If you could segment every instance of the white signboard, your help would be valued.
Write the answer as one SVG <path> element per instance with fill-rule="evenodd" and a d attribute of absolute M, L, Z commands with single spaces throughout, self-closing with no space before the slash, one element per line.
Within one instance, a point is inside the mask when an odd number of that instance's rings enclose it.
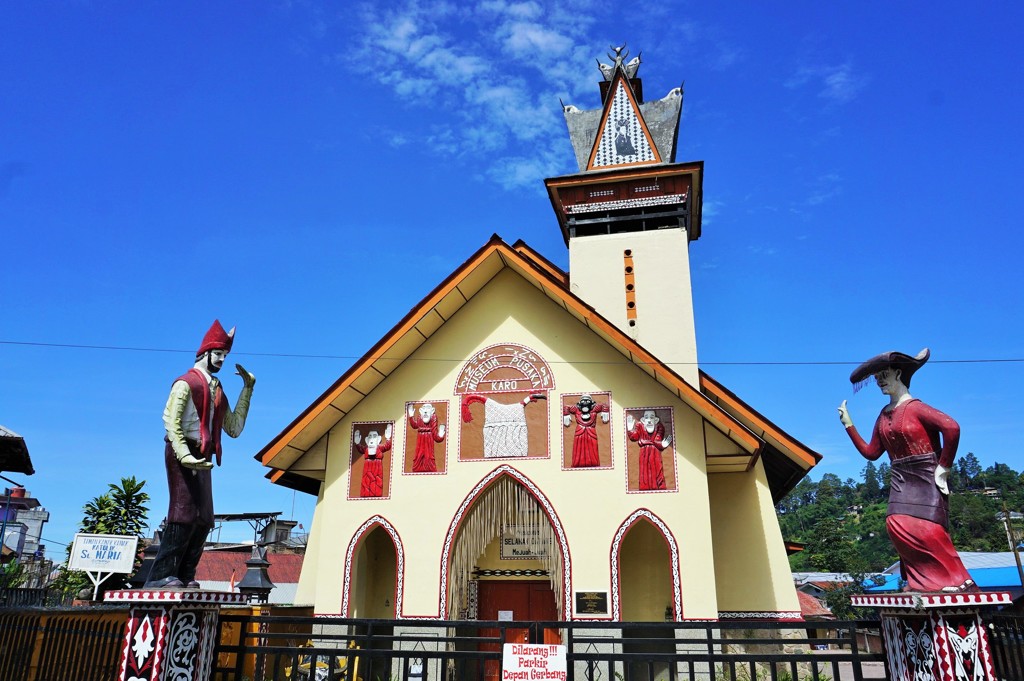
<path fill-rule="evenodd" d="M 132 573 L 138 540 L 136 536 L 85 534 L 75 534 L 68 569 L 104 573 Z"/>
<path fill-rule="evenodd" d="M 500 547 L 500 557 L 504 560 L 527 559 L 541 559 L 549 555 L 552 550 L 552 541 L 550 537 L 545 539 L 540 536 L 540 528 L 525 526 L 506 526 L 503 531 Z"/>
<path fill-rule="evenodd" d="M 503 644 L 502 681 L 567 681 L 566 645 L 545 645 L 507 644 Z"/>

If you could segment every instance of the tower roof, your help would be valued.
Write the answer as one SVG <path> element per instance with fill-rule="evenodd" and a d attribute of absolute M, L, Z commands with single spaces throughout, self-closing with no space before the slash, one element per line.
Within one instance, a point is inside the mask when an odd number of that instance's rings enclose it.
<path fill-rule="evenodd" d="M 642 80 L 635 76 L 640 66 L 640 55 L 626 63 L 629 53 L 624 46 L 611 49 L 616 53 L 607 55 L 615 62 L 611 65 L 597 62 L 604 79 L 601 83 L 602 108 L 583 111 L 574 106 L 563 104 L 563 111 L 580 172 L 584 172 L 630 166 L 672 163 L 675 157 L 677 132 L 682 108 L 683 94 L 682 87 L 673 89 L 662 99 L 651 102 L 643 102 Z"/>

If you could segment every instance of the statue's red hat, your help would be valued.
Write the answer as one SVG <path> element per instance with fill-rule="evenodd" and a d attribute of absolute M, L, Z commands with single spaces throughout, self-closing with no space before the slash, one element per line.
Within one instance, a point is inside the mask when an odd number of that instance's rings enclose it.
<path fill-rule="evenodd" d="M 212 350 L 221 350 L 230 351 L 232 346 L 235 329 L 233 328 L 227 332 L 224 329 L 219 320 L 215 320 L 210 328 L 205 335 L 201 345 L 197 351 L 195 356 L 200 357 L 205 353 Z"/>

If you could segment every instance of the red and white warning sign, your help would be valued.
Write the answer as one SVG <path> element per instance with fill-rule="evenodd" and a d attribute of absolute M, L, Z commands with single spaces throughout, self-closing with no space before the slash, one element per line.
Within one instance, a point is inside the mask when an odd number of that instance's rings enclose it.
<path fill-rule="evenodd" d="M 502 681 L 567 681 L 566 645 L 544 645 L 510 644 L 503 645 Z"/>

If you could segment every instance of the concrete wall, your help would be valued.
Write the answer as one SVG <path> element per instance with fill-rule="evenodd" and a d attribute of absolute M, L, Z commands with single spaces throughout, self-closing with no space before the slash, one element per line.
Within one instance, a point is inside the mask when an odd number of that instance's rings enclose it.
<path fill-rule="evenodd" d="M 699 385 L 696 342 L 688 248 L 688 236 L 686 230 L 679 228 L 662 230 L 573 238 L 569 242 L 571 291 L 592 306 L 603 316 L 637 341 L 695 387 Z M 630 251 L 635 281 L 636 324 L 630 327 L 627 312 L 624 265 L 624 253 Z"/>

